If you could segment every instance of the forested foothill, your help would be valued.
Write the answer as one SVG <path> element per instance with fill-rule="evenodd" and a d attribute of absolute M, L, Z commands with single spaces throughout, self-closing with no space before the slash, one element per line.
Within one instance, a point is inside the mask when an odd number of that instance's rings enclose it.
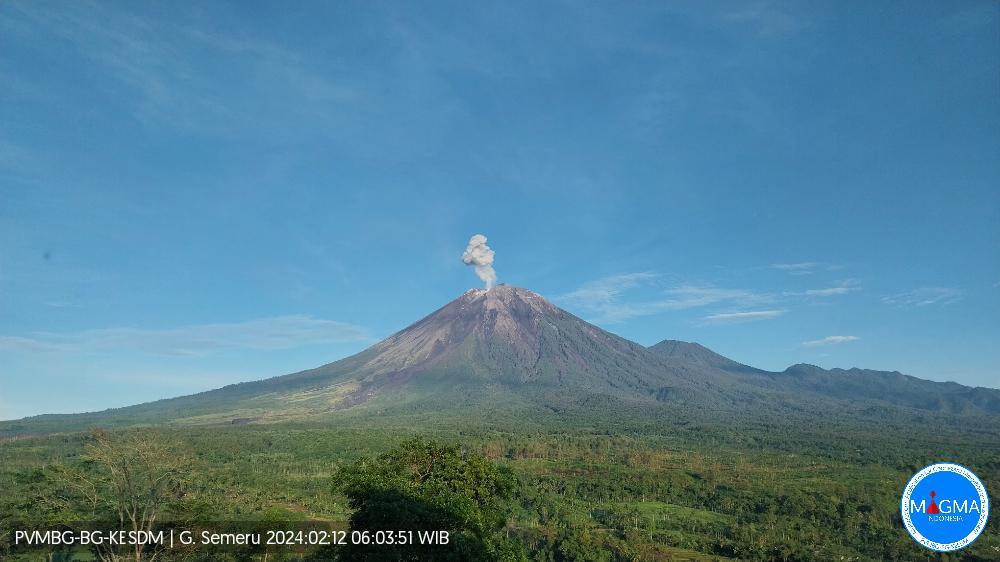
<path fill-rule="evenodd" d="M 458 414 L 428 418 L 374 415 L 332 423 L 295 423 L 161 429 L 150 428 L 11 437 L 0 446 L 0 548 L 5 560 L 90 560 L 103 554 L 95 549 L 13 550 L 10 525 L 41 529 L 104 522 L 112 526 L 300 528 L 306 524 L 333 529 L 448 528 L 456 539 L 447 548 L 355 547 L 187 549 L 139 553 L 139 559 L 175 560 L 424 560 L 713 560 L 1000 560 L 1000 539 L 995 516 L 977 542 L 958 553 L 933 555 L 915 543 L 900 525 L 898 502 L 903 485 L 916 470 L 932 462 L 959 459 L 986 482 L 994 506 L 1000 473 L 1000 436 L 992 418 L 955 418 L 953 423 L 913 423 L 920 416 L 852 421 L 831 418 L 703 415 L 662 411 L 658 420 L 647 410 L 601 415 L 582 409 L 542 417 Z M 132 470 L 132 489 L 122 488 L 122 469 Z"/>

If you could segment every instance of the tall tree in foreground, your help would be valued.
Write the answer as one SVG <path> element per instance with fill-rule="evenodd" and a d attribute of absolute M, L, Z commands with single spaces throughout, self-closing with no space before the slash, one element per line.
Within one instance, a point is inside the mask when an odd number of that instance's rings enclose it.
<path fill-rule="evenodd" d="M 342 560 L 391 561 L 422 560 L 493 560 L 512 561 L 526 559 L 521 546 L 504 536 L 503 528 L 518 485 L 511 471 L 480 456 L 463 451 L 458 447 L 419 439 L 415 439 L 375 458 L 364 458 L 338 472 L 334 482 L 347 496 L 354 512 L 350 519 L 351 531 L 374 533 L 378 531 L 412 531 L 413 543 L 407 544 L 390 546 L 370 544 L 348 545 L 340 554 Z M 421 545 L 419 531 L 448 531 L 448 544 Z"/>
<path fill-rule="evenodd" d="M 111 433 L 103 430 L 94 430 L 86 447 L 82 466 L 68 467 L 61 471 L 62 489 L 68 493 L 62 497 L 68 506 L 89 506 L 92 519 L 113 529 L 128 532 L 151 532 L 183 495 L 182 487 L 187 466 L 186 457 L 173 450 L 163 435 L 156 432 L 137 430 Z M 102 561 L 153 561 L 161 554 L 158 549 L 149 550 L 143 543 L 121 548 L 105 545 L 99 546 L 96 553 Z"/>

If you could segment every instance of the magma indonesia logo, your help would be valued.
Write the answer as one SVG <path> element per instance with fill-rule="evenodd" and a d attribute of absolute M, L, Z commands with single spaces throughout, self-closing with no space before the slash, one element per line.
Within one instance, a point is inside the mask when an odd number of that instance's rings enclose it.
<path fill-rule="evenodd" d="M 970 470 L 960 465 L 949 463 L 938 463 L 924 468 L 914 475 L 907 484 L 902 495 L 901 512 L 904 525 L 911 536 L 919 543 L 929 549 L 941 552 L 948 552 L 962 549 L 975 541 L 984 529 L 988 519 L 989 501 L 986 489 L 977 476 Z"/>

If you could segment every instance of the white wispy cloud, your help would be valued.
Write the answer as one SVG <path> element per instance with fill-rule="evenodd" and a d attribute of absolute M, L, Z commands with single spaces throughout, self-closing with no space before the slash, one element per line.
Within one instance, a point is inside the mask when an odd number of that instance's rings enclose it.
<path fill-rule="evenodd" d="M 843 266 L 821 262 L 807 261 L 809 262 L 783 263 L 775 263 L 770 265 L 771 268 L 787 272 L 792 275 L 810 275 L 818 271 L 835 271 L 841 269 Z"/>
<path fill-rule="evenodd" d="M 367 341 L 371 339 L 364 329 L 347 323 L 314 318 L 304 315 L 289 315 L 232 323 L 205 324 L 166 329 L 110 328 L 58 333 L 54 332 L 37 332 L 22 336 L 0 336 L 0 350 L 28 352 L 70 352 L 135 351 L 163 355 L 200 356 L 227 349 L 248 349 L 267 350 L 286 349 L 307 345 Z"/>
<path fill-rule="evenodd" d="M 26 34 L 44 33 L 73 44 L 76 53 L 90 61 L 95 71 L 126 86 L 132 95 L 123 96 L 122 108 L 143 123 L 201 133 L 235 136 L 263 128 L 258 124 L 266 123 L 272 131 L 286 123 L 296 128 L 306 128 L 309 123 L 328 123 L 344 105 L 356 110 L 363 95 L 355 87 L 323 76 L 321 65 L 306 55 L 257 38 L 252 39 L 220 32 L 211 34 L 164 19 L 155 19 L 111 8 L 99 2 L 82 1 L 58 7 L 37 3 L 25 3 L 10 6 L 6 17 L 18 32 Z M 213 61 L 225 65 L 228 82 L 243 95 L 233 96 L 217 87 Z"/>
<path fill-rule="evenodd" d="M 230 384 L 273 376 L 275 372 L 245 371 L 224 369 L 220 370 L 190 370 L 174 368 L 163 370 L 141 366 L 136 368 L 121 368 L 103 369 L 98 373 L 93 373 L 91 377 L 121 385 L 138 385 L 175 390 L 183 394 L 200 392 L 217 388 Z"/>
<path fill-rule="evenodd" d="M 855 279 L 848 279 L 840 282 L 835 286 L 795 292 L 786 292 L 786 296 L 823 297 L 837 296 L 847 294 L 860 289 L 860 284 Z"/>
<path fill-rule="evenodd" d="M 850 335 L 845 336 L 841 335 L 835 335 L 833 336 L 828 336 L 821 339 L 802 342 L 801 346 L 809 347 L 813 347 L 831 345 L 849 342 L 859 340 L 860 338 L 856 336 Z"/>
<path fill-rule="evenodd" d="M 0 336 L 0 350 L 31 352 L 51 352 L 66 351 L 71 349 L 66 343 L 58 343 L 35 337 L 9 336 Z"/>
<path fill-rule="evenodd" d="M 852 287 L 846 287 L 842 286 L 840 287 L 835 287 L 819 289 L 806 290 L 801 294 L 808 296 L 819 296 L 819 297 L 840 295 L 848 293 L 857 289 Z"/>
<path fill-rule="evenodd" d="M 798 263 L 781 263 L 771 264 L 772 268 L 789 272 L 795 274 L 809 274 L 822 265 L 818 262 L 800 262 Z"/>
<path fill-rule="evenodd" d="M 726 324 L 739 323 L 760 320 L 772 319 L 782 315 L 787 311 L 783 310 L 761 310 L 759 311 L 747 311 L 711 314 L 703 317 L 702 322 L 706 324 Z"/>
<path fill-rule="evenodd" d="M 682 285 L 664 288 L 657 291 L 657 298 L 633 302 L 622 302 L 621 296 L 627 291 L 649 283 L 659 276 L 653 273 L 643 272 L 611 276 L 588 283 L 578 289 L 554 299 L 558 302 L 583 309 L 591 314 L 591 320 L 600 323 L 613 323 L 625 321 L 631 318 L 651 315 L 674 310 L 682 310 L 722 303 L 745 305 L 767 301 L 770 297 L 742 289 L 732 289 L 701 285 Z"/>
<path fill-rule="evenodd" d="M 961 299 L 962 295 L 961 291 L 955 288 L 939 287 L 923 287 L 900 293 L 886 296 L 881 299 L 884 303 L 900 306 L 924 306 L 936 304 L 949 304 L 957 301 Z"/>
<path fill-rule="evenodd" d="M 42 303 L 44 306 L 52 308 L 80 308 L 83 306 L 81 304 L 69 301 L 61 300 L 53 300 L 49 301 L 46 301 Z"/>
<path fill-rule="evenodd" d="M 556 298 L 563 301 L 577 303 L 589 307 L 597 307 L 614 301 L 625 291 L 657 277 L 655 273 L 645 272 L 637 272 L 610 276 L 590 282 L 571 292 Z"/>

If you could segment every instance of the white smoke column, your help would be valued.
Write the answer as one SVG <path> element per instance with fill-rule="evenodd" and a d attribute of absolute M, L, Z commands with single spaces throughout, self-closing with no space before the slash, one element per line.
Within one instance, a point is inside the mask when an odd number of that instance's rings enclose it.
<path fill-rule="evenodd" d="M 472 236 L 462 257 L 463 262 L 467 265 L 474 265 L 476 273 L 479 277 L 486 285 L 486 290 L 491 289 L 496 280 L 496 273 L 492 265 L 494 261 L 494 251 L 486 245 L 487 237 L 480 234 Z"/>

